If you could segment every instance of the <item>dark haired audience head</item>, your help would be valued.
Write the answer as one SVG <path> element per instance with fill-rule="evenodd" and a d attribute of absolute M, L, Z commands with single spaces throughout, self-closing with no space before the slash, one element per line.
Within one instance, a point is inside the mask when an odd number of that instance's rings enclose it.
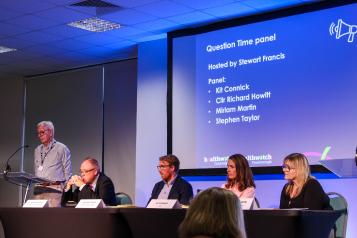
<path fill-rule="evenodd" d="M 308 160 L 304 154 L 298 153 L 292 153 L 285 157 L 283 161 L 283 169 L 284 177 L 288 182 L 283 188 L 281 194 L 280 204 L 280 208 L 306 208 L 316 210 L 320 210 L 331 209 L 329 203 L 329 199 L 319 182 L 311 176 Z"/>
<path fill-rule="evenodd" d="M 242 211 L 238 197 L 230 191 L 225 189 L 213 187 L 201 192 L 193 199 L 184 219 L 179 228 L 180 238 L 201 238 L 205 237 L 214 238 L 245 238 L 246 236 Z"/>
<path fill-rule="evenodd" d="M 235 154 L 228 157 L 227 168 L 227 182 L 223 187 L 230 190 L 235 193 L 239 197 L 254 197 L 255 193 L 255 185 L 252 171 L 247 160 L 243 155 L 239 154 Z"/>

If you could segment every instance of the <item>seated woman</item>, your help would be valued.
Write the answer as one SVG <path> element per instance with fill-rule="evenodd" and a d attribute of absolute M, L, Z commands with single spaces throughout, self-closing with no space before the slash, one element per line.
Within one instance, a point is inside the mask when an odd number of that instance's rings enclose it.
<path fill-rule="evenodd" d="M 235 154 L 228 157 L 227 170 L 227 182 L 220 187 L 230 190 L 240 198 L 255 198 L 255 185 L 252 172 L 248 162 L 244 156 L 240 154 Z"/>
<path fill-rule="evenodd" d="M 310 167 L 307 159 L 304 154 L 298 153 L 294 153 L 289 155 L 284 159 L 283 163 L 283 167 L 284 177 L 288 182 L 283 188 L 281 193 L 280 206 L 281 209 L 292 208 L 306 208 L 314 210 L 320 210 L 331 209 L 329 202 L 329 197 L 325 193 L 322 187 L 318 181 L 310 175 Z"/>
<path fill-rule="evenodd" d="M 230 191 L 221 188 L 213 187 L 201 192 L 193 199 L 184 219 L 179 228 L 180 238 L 246 238 L 246 234 L 245 229 L 243 215 L 238 197 Z"/>

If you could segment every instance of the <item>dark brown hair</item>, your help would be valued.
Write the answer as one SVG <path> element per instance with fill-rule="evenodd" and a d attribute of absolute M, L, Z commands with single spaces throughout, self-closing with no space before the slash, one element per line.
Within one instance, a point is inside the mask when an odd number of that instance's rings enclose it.
<path fill-rule="evenodd" d="M 245 238 L 246 236 L 243 215 L 239 199 L 233 192 L 221 188 L 213 187 L 201 192 L 193 199 L 184 219 L 179 228 L 180 238 L 204 237 L 221 238 Z"/>
<path fill-rule="evenodd" d="M 227 182 L 225 185 L 226 188 L 231 188 L 235 186 L 238 186 L 238 191 L 242 191 L 249 187 L 256 187 L 254 182 L 253 175 L 252 171 L 247 160 L 243 155 L 239 154 L 234 154 L 229 157 L 228 160 L 232 160 L 234 162 L 236 169 L 236 178 L 232 179 L 227 178 Z"/>

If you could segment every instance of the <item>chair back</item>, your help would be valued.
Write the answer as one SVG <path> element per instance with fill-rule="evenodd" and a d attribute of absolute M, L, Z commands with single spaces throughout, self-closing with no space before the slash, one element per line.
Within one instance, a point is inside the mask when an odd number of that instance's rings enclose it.
<path fill-rule="evenodd" d="M 346 200 L 341 194 L 334 192 L 330 192 L 326 194 L 329 196 L 330 200 L 330 204 L 333 209 L 334 210 L 341 211 L 342 213 L 340 217 L 337 220 L 335 224 L 335 230 L 334 234 L 335 234 L 334 238 L 345 238 L 346 236 L 347 225 L 348 213 L 348 204 Z"/>
<path fill-rule="evenodd" d="M 123 192 L 119 192 L 114 195 L 116 195 L 116 199 L 117 205 L 120 205 L 133 204 L 132 201 L 132 200 L 129 195 Z"/>

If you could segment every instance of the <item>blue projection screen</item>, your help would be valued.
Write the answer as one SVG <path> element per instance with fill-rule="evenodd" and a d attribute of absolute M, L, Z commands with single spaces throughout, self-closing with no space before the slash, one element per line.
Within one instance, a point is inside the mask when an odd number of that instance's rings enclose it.
<path fill-rule="evenodd" d="M 301 152 L 308 156 L 310 164 L 318 164 L 319 160 L 329 159 L 352 158 L 357 142 L 357 59 L 357 3 L 352 4 L 221 29 L 192 35 L 172 36 L 172 152 L 181 159 L 181 168 L 187 169 L 198 168 L 220 168 L 226 166 L 228 156 L 235 153 L 245 154 L 251 166 L 280 166 L 284 157 L 293 152 Z"/>

